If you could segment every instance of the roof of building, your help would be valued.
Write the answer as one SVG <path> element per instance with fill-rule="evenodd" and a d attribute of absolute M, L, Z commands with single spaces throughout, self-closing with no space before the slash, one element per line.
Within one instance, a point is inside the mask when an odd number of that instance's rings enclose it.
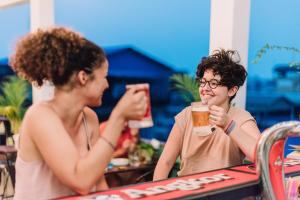
<path fill-rule="evenodd" d="M 134 47 L 128 46 L 119 46 L 117 47 L 110 47 L 104 48 L 105 52 L 106 52 L 109 63 L 110 68 L 109 72 L 109 76 L 116 77 L 128 77 L 141 78 L 160 79 L 168 77 L 175 72 L 169 65 L 162 62 L 154 58 L 148 54 Z"/>

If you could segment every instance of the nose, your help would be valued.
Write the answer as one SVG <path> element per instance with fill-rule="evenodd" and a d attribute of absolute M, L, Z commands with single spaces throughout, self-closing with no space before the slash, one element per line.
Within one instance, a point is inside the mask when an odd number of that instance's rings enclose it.
<path fill-rule="evenodd" d="M 211 89 L 208 82 L 206 82 L 205 86 L 202 88 L 205 90 L 210 90 Z"/>

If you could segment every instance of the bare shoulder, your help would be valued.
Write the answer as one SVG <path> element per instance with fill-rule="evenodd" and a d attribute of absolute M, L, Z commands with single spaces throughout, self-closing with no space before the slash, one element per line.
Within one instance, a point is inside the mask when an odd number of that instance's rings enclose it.
<path fill-rule="evenodd" d="M 20 132 L 21 133 L 20 150 L 20 156 L 27 161 L 31 161 L 42 160 L 40 152 L 37 147 L 36 142 L 44 142 L 38 138 L 45 138 L 44 146 L 46 146 L 48 140 L 49 142 L 49 137 L 51 137 L 55 134 L 49 134 L 49 132 L 58 132 L 56 131 L 52 131 L 52 127 L 59 127 L 59 122 L 58 118 L 52 110 L 43 103 L 38 103 L 29 107 L 27 110 L 23 120 L 22 125 Z"/>
<path fill-rule="evenodd" d="M 246 121 L 250 119 L 253 119 L 253 117 L 250 112 L 249 112 L 246 110 L 242 108 L 237 107 L 234 107 L 230 108 L 229 114 L 236 120 L 241 121 Z"/>
<path fill-rule="evenodd" d="M 49 115 L 47 114 L 53 115 L 54 113 L 54 111 L 50 108 L 48 104 L 44 102 L 42 102 L 40 103 L 34 104 L 30 106 L 26 112 L 25 117 L 32 117 L 36 116 L 43 117 L 45 115 Z"/>
<path fill-rule="evenodd" d="M 47 130 L 48 130 L 48 128 L 52 126 L 53 127 L 61 125 L 61 121 L 57 115 L 51 107 L 45 102 L 41 102 L 33 105 L 28 108 L 24 117 L 22 127 L 24 127 L 24 131 L 26 132 L 28 131 L 31 135 L 36 133 L 41 134 Z M 39 131 L 42 130 L 44 131 Z"/>

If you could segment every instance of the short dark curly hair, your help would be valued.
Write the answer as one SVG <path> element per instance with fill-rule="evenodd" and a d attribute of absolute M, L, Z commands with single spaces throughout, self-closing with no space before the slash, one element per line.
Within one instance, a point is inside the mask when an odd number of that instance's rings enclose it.
<path fill-rule="evenodd" d="M 208 56 L 209 57 L 202 58 L 202 60 L 198 65 L 196 75 L 197 80 L 200 80 L 203 76 L 205 71 L 208 70 L 212 70 L 214 75 L 218 75 L 221 77 L 220 84 L 227 87 L 229 89 L 230 89 L 235 86 L 239 87 L 243 85 L 247 76 L 247 73 L 245 69 L 240 63 L 240 58 L 238 52 L 234 50 L 230 50 L 218 49 L 220 50 L 215 50 L 212 55 Z M 231 97 L 230 101 L 236 96 L 234 95 L 235 96 Z"/>
<path fill-rule="evenodd" d="M 100 67 L 106 59 L 104 51 L 98 46 L 75 32 L 62 27 L 57 27 L 45 30 L 40 29 L 23 37 L 17 44 L 15 53 L 10 60 L 10 64 L 15 72 L 29 81 L 41 86 L 45 80 L 51 82 L 56 86 L 62 86 L 68 83 L 73 74 L 82 70 L 86 71 L 93 78 L 92 72 L 94 68 Z"/>

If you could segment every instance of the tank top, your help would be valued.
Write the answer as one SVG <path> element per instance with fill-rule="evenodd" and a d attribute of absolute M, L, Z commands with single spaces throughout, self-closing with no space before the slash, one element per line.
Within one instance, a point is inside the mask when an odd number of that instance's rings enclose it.
<path fill-rule="evenodd" d="M 34 161 L 30 162 L 24 161 L 18 154 L 15 165 L 16 171 L 16 180 L 14 200 L 38 200 L 51 199 L 74 194 L 76 193 L 60 182 L 60 181 L 54 174 L 44 161 Z M 87 140 L 87 148 L 89 151 L 91 146 L 88 128 L 85 115 L 83 112 L 83 122 L 86 136 Z"/>

